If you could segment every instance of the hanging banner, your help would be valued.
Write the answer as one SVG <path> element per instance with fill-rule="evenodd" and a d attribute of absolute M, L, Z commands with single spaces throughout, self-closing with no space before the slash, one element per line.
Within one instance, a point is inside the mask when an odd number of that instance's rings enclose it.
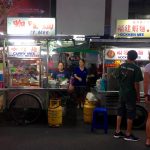
<path fill-rule="evenodd" d="M 8 46 L 8 57 L 23 58 L 39 58 L 40 56 L 40 46 Z"/>
<path fill-rule="evenodd" d="M 150 48 L 149 49 L 147 48 L 108 48 L 110 49 L 106 49 L 105 54 L 105 59 L 108 60 L 127 60 L 127 52 L 130 50 L 134 50 L 138 53 L 138 57 L 137 60 L 143 60 L 141 61 L 146 60 L 148 61 L 149 60 L 149 56 Z"/>
<path fill-rule="evenodd" d="M 116 31 L 115 37 L 118 38 L 149 38 L 150 36 L 150 20 L 146 19 L 147 20 L 137 19 L 130 19 L 128 20 L 117 20 Z"/>
<path fill-rule="evenodd" d="M 14 17 L 11 17 L 7 18 L 7 34 L 10 35 L 15 35 L 38 36 L 54 36 L 55 34 L 55 19 L 53 18 L 24 18 Z"/>

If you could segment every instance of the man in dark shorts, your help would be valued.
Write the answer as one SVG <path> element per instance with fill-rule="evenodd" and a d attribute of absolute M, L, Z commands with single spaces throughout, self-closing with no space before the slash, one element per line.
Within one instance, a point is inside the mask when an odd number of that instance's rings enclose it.
<path fill-rule="evenodd" d="M 136 114 L 136 102 L 139 102 L 140 100 L 140 87 L 139 82 L 143 80 L 143 78 L 141 70 L 134 62 L 138 56 L 137 52 L 133 50 L 129 50 L 127 54 L 127 62 L 122 64 L 117 69 L 115 73 L 115 76 L 118 80 L 120 89 L 119 90 L 119 99 L 117 117 L 117 122 L 116 129 L 114 135 L 115 138 L 124 138 L 124 140 L 129 141 L 137 141 L 140 139 L 132 134 L 132 129 L 133 119 L 135 118 Z M 127 121 L 127 127 L 125 135 L 120 129 L 122 118 L 126 113 Z"/>

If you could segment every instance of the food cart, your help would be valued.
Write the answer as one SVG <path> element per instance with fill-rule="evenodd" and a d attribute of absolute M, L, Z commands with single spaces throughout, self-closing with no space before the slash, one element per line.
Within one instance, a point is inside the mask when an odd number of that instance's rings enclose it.
<path fill-rule="evenodd" d="M 94 90 L 97 95 L 101 98 L 105 105 L 108 109 L 110 114 L 116 114 L 118 98 L 118 88 L 117 81 L 113 78 L 112 74 L 115 68 L 119 65 L 125 61 L 128 50 L 136 50 L 139 56 L 136 62 L 141 68 L 142 72 L 144 72 L 144 67 L 149 61 L 148 54 L 150 47 L 150 39 L 149 24 L 150 20 L 138 19 L 131 19 L 127 20 L 117 20 L 116 27 L 116 32 L 113 39 L 112 37 L 111 37 L 107 39 L 91 39 L 91 42 L 95 43 L 101 47 L 103 51 L 103 74 L 107 74 L 107 91 Z M 144 101 L 143 83 L 141 81 L 141 87 L 140 91 L 141 101 L 140 103 L 137 103 L 137 109 L 136 118 L 134 121 L 134 127 L 137 128 L 144 127 L 147 117 L 147 112 L 145 108 Z"/>
<path fill-rule="evenodd" d="M 2 101 L 4 103 L 2 104 L 3 108 L 2 111 L 8 111 L 15 121 L 19 123 L 31 123 L 37 120 L 40 116 L 43 111 L 47 111 L 50 99 L 60 97 L 60 95 L 67 93 L 67 87 L 63 87 L 57 86 L 53 87 L 49 86 L 48 77 L 48 71 L 49 57 L 52 53 L 50 43 L 52 41 L 57 41 L 58 39 L 63 41 L 67 40 L 72 39 L 72 36 L 55 36 L 55 22 L 54 18 L 40 18 L 40 23 L 38 18 L 18 18 L 12 17 L 14 18 L 8 18 L 7 23 L 8 23 L 7 30 L 7 35 L 0 35 L 0 39 L 3 44 L 1 49 L 2 55 L 1 59 L 2 66 L 0 63 L 0 83 L 2 96 L 4 97 Z"/>
<path fill-rule="evenodd" d="M 42 111 L 47 111 L 48 109 L 50 99 L 55 99 L 67 94 L 67 85 L 53 85 L 51 81 L 51 70 L 56 69 L 58 61 L 68 61 L 65 53 L 56 52 L 52 50 L 59 47 L 73 47 L 75 43 L 72 36 L 55 36 L 55 31 L 54 33 L 55 25 L 54 20 L 43 18 L 19 18 L 14 17 L 12 18 L 8 18 L 7 23 L 8 23 L 7 30 L 7 35 L 0 36 L 3 43 L 3 50 L 2 48 L 3 56 L 3 66 L 4 78 L 3 80 L 5 84 L 2 89 L 5 94 L 5 98 L 3 102 L 5 103 L 4 110 L 8 110 L 15 121 L 19 123 L 31 123 L 37 120 L 40 116 Z M 84 48 L 79 48 L 78 53 L 83 49 Z M 76 49 L 75 47 L 71 53 L 73 53 Z"/>
<path fill-rule="evenodd" d="M 54 99 L 61 98 L 62 95 L 67 95 L 67 86 L 57 85 L 53 86 L 50 82 L 49 75 L 49 55 L 51 54 L 50 43 L 53 41 L 57 41 L 58 38 L 61 41 L 67 40 L 71 38 L 71 36 L 48 36 L 40 38 L 38 37 L 27 37 L 35 40 L 37 44 L 31 45 L 19 45 L 6 45 L 7 49 L 5 52 L 5 56 L 4 58 L 7 65 L 5 67 L 5 84 L 6 82 L 5 89 L 5 94 L 6 104 L 5 108 L 9 111 L 14 120 L 19 123 L 31 123 L 37 120 L 40 116 L 43 111 L 47 111 L 49 104 L 50 99 Z M 16 39 L 18 36 L 13 37 L 9 36 L 5 36 L 6 39 L 12 38 Z M 59 60 L 58 59 L 56 64 L 57 64 Z"/>
<path fill-rule="evenodd" d="M 122 63 L 126 61 L 126 55 L 129 50 L 136 50 L 138 54 L 138 58 L 136 62 L 141 68 L 142 72 L 144 71 L 144 66 L 149 62 L 148 53 L 150 49 L 150 39 L 94 39 L 90 41 L 92 41 L 95 43 L 100 44 L 98 45 L 102 48 L 103 54 L 103 61 L 102 59 L 103 65 L 103 74 L 105 74 L 107 78 L 107 90 L 105 91 L 101 91 L 97 88 L 93 89 L 94 94 L 101 100 L 102 105 L 103 105 L 108 108 L 108 111 L 109 115 L 116 115 L 117 111 L 118 98 L 119 98 L 118 92 L 119 88 L 117 82 L 117 80 L 113 77 L 113 73 L 116 68 Z M 137 104 L 137 115 L 135 120 L 134 121 L 134 128 L 140 128 L 144 126 L 146 122 L 147 114 L 147 112 L 145 108 L 144 101 L 143 83 L 141 82 L 140 94 L 141 98 L 141 102 Z"/>

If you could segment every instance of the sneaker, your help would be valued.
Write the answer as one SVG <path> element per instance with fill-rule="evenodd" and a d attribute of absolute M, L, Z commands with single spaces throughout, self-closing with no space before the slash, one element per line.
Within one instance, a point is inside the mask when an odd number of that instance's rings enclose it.
<path fill-rule="evenodd" d="M 129 141 L 139 141 L 139 138 L 134 136 L 135 135 L 130 134 L 132 135 L 126 136 L 125 135 L 124 140 Z"/>
<path fill-rule="evenodd" d="M 119 133 L 115 132 L 114 134 L 114 138 L 124 138 L 125 136 L 125 135 L 121 130 Z"/>

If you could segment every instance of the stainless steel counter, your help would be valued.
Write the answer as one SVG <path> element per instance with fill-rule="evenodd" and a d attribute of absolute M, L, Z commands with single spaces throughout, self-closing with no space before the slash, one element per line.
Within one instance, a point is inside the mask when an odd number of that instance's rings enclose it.
<path fill-rule="evenodd" d="M 108 107 L 108 113 L 111 115 L 116 115 L 117 111 L 117 107 L 119 98 L 119 91 L 101 91 L 99 90 L 95 87 L 91 89 L 91 91 L 96 97 L 102 106 L 106 107 L 107 109 Z M 141 95 L 141 99 L 140 103 L 137 104 L 144 107 L 144 93 L 142 92 L 139 94 Z"/>
<path fill-rule="evenodd" d="M 4 91 L 15 90 L 67 90 L 67 88 L 37 88 L 33 87 L 35 88 L 25 87 L 16 87 L 14 88 L 1 88 L 0 91 Z"/>
<path fill-rule="evenodd" d="M 91 90 L 94 91 L 96 91 L 98 93 L 104 95 L 117 94 L 119 95 L 119 91 L 102 91 L 98 89 L 95 87 Z M 140 92 L 140 97 L 143 98 L 144 96 L 144 92 Z"/>

